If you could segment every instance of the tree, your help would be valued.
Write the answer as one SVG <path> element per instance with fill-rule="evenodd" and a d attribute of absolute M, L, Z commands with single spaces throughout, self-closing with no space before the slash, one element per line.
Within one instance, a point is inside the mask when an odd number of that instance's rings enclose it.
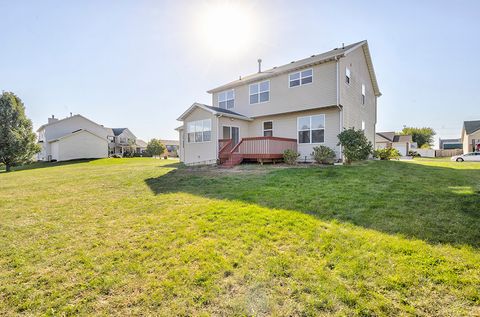
<path fill-rule="evenodd" d="M 22 101 L 14 94 L 10 92 L 3 92 L 0 98 L 0 162 L 5 164 L 7 172 L 11 170 L 12 165 L 25 163 L 31 161 L 34 155 L 40 151 L 40 147 L 36 142 L 36 136 L 32 128 L 32 121 L 25 116 L 25 108 Z"/>
<path fill-rule="evenodd" d="M 373 146 L 371 142 L 367 138 L 362 130 L 356 130 L 352 127 L 343 131 L 337 136 L 339 140 L 338 145 L 342 145 L 343 149 L 343 153 L 346 159 L 346 163 L 349 164 L 354 161 L 364 160 L 367 159 L 373 150 Z"/>
<path fill-rule="evenodd" d="M 434 142 L 434 137 L 437 133 L 431 128 L 427 127 L 419 128 L 409 127 L 405 127 L 401 132 L 402 135 L 411 135 L 413 140 L 413 141 L 417 143 L 418 148 L 430 148 L 433 146 Z"/>
<path fill-rule="evenodd" d="M 161 141 L 157 139 L 152 139 L 148 142 L 146 150 L 149 155 L 154 156 L 159 156 L 165 151 L 165 147 Z"/>

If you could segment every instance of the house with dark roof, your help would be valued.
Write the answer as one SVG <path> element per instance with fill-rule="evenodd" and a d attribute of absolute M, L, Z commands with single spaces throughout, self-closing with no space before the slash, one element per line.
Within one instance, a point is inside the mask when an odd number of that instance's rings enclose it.
<path fill-rule="evenodd" d="M 110 132 L 108 137 L 109 141 L 109 156 L 116 155 L 121 156 L 125 155 L 130 152 L 140 153 L 142 147 L 137 144 L 137 137 L 127 128 L 109 128 Z"/>
<path fill-rule="evenodd" d="M 463 145 L 462 140 L 461 138 L 449 139 L 445 139 L 439 138 L 439 149 L 443 150 L 456 149 L 463 149 Z"/>
<path fill-rule="evenodd" d="M 407 156 L 411 149 L 416 148 L 416 144 L 414 143 L 411 135 L 401 135 L 394 132 L 377 132 L 375 138 L 375 149 L 393 148 L 397 149 L 402 156 Z"/>
<path fill-rule="evenodd" d="M 476 151 L 480 151 L 480 119 L 475 121 L 464 121 L 462 132 L 462 136 L 461 140 L 463 145 L 463 149 L 464 153 Z"/>
<path fill-rule="evenodd" d="M 367 138 L 374 144 L 377 107 L 377 98 L 381 95 L 376 78 L 367 40 L 359 42 L 266 70 L 262 70 L 260 59 L 258 63 L 258 72 L 238 79 L 208 91 L 212 99 L 212 105 L 194 103 L 177 119 L 183 124 L 175 130 L 179 131 L 180 149 L 180 160 L 186 164 L 220 164 L 229 167 L 247 160 L 261 161 L 282 159 L 284 150 L 290 149 L 299 152 L 301 160 L 312 161 L 311 154 L 315 146 L 322 145 L 329 147 L 336 152 L 337 161 L 342 159 L 342 149 L 338 144 L 337 135 L 345 128 L 363 129 Z"/>

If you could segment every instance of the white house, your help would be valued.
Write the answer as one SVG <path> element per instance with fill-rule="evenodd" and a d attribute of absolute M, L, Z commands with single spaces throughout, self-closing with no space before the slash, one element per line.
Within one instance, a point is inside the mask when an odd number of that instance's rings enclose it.
<path fill-rule="evenodd" d="M 412 135 L 403 135 L 395 134 L 395 132 L 378 132 L 375 136 L 375 149 L 394 148 L 398 150 L 401 156 L 407 156 L 411 149 L 416 149 L 416 143 L 412 139 Z"/>
<path fill-rule="evenodd" d="M 281 159 L 285 150 L 289 149 L 297 151 L 301 154 L 300 160 L 312 160 L 311 154 L 314 147 L 318 145 L 327 146 L 334 150 L 338 159 L 342 159 L 342 150 L 338 143 L 337 135 L 345 128 L 363 129 L 368 140 L 375 142 L 375 128 L 377 116 L 377 99 L 381 94 L 379 90 L 367 41 L 359 42 L 266 70 L 262 70 L 260 59 L 258 72 L 241 78 L 208 91 L 211 95 L 212 105 L 194 103 L 178 119 L 183 124 L 175 130 L 179 131 L 180 147 L 180 160 L 186 164 L 214 164 L 219 162 L 225 166 L 232 166 L 246 160 L 272 160 Z"/>
<path fill-rule="evenodd" d="M 95 158 L 103 158 L 107 157 L 111 154 L 123 155 L 132 145 L 136 146 L 136 136 L 127 128 L 106 128 L 81 115 L 77 114 L 63 119 L 58 119 L 53 116 L 48 119 L 48 123 L 44 124 L 37 130 L 38 134 L 38 142 L 41 146 L 41 152 L 37 154 L 38 161 L 62 161 L 78 159 Z"/>
<path fill-rule="evenodd" d="M 37 130 L 38 134 L 38 141 L 41 146 L 41 151 L 37 156 L 38 160 L 43 161 L 49 161 L 53 160 L 60 161 L 85 158 L 99 158 L 108 157 L 108 130 L 87 118 L 78 114 L 59 120 L 53 116 L 48 119 L 48 123 L 43 125 Z"/>

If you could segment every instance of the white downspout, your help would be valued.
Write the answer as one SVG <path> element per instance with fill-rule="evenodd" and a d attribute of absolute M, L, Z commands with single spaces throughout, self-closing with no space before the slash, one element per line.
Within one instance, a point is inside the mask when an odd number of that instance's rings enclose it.
<path fill-rule="evenodd" d="M 339 60 L 338 56 L 335 56 L 336 66 L 336 105 L 339 110 L 339 132 L 340 134 L 343 130 L 343 112 L 341 107 L 340 106 L 339 101 L 340 97 L 339 84 Z M 340 144 L 339 149 L 339 157 L 343 160 L 342 146 Z"/>
<path fill-rule="evenodd" d="M 217 124 L 216 138 L 215 143 L 216 141 L 216 159 L 218 163 L 219 157 L 219 119 L 222 115 L 220 114 L 218 115 L 216 115 L 216 126 Z"/>

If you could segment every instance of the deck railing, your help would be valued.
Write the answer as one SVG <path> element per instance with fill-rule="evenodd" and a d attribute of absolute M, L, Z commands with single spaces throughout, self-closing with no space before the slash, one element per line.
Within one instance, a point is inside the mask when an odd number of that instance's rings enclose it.
<path fill-rule="evenodd" d="M 288 138 L 276 137 L 248 137 L 243 139 L 231 150 L 231 154 L 241 154 L 243 158 L 260 159 L 268 159 L 279 158 L 283 157 L 283 152 L 288 149 L 297 151 L 297 140 Z"/>

